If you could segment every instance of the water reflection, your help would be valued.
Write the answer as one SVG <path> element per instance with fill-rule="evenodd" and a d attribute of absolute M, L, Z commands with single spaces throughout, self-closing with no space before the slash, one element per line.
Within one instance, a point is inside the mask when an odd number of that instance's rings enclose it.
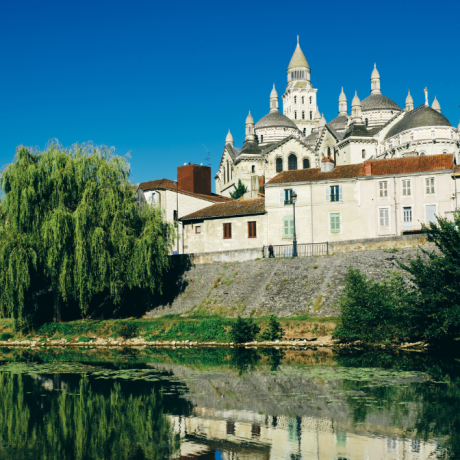
<path fill-rule="evenodd" d="M 455 458 L 460 448 L 459 382 L 460 372 L 456 358 L 417 353 L 334 352 L 330 350 L 220 349 L 198 349 L 141 350 L 122 353 L 92 350 L 81 352 L 42 351 L 36 354 L 4 350 L 4 365 L 0 374 L 0 459 L 182 459 L 280 459 L 402 459 Z M 78 374 L 75 366 L 57 364 L 64 361 L 84 364 Z"/>

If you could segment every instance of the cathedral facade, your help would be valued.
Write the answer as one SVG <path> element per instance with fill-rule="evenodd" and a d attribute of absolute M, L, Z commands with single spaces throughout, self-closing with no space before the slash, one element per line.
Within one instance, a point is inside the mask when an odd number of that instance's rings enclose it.
<path fill-rule="evenodd" d="M 370 79 L 371 86 L 370 95 L 361 100 L 355 92 L 349 113 L 346 95 L 342 88 L 338 102 L 338 116 L 328 123 L 318 109 L 317 90 L 311 84 L 311 70 L 297 39 L 297 45 L 287 68 L 287 85 L 283 98 L 283 114 L 279 109 L 279 97 L 274 85 L 270 95 L 269 113 L 255 123 L 250 111 L 245 121 L 245 141 L 241 147 L 235 147 L 230 129 L 227 135 L 218 172 L 215 177 L 217 194 L 227 196 L 234 191 L 240 178 L 248 190 L 247 197 L 256 198 L 261 195 L 265 183 L 282 171 L 315 168 L 319 168 L 323 157 L 330 157 L 336 165 L 347 165 L 361 163 L 367 160 L 386 159 L 450 153 L 458 161 L 460 141 L 459 128 L 454 127 L 442 113 L 440 103 L 435 97 L 430 107 L 428 99 L 428 91 L 425 87 L 425 104 L 415 108 L 411 93 L 407 95 L 404 108 L 399 107 L 394 101 L 382 94 L 380 75 L 375 64 Z"/>

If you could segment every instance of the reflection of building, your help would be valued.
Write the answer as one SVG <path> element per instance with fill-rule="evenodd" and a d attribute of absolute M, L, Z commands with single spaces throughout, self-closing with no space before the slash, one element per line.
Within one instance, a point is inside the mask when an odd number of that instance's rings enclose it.
<path fill-rule="evenodd" d="M 378 435 L 373 433 L 372 427 L 363 425 L 361 429 L 338 425 L 333 419 L 317 417 L 302 417 L 290 418 L 285 416 L 273 417 L 245 411 L 218 411 L 211 409 L 196 407 L 194 416 L 189 417 L 169 416 L 174 428 L 181 438 L 181 458 L 189 458 L 204 459 L 203 454 L 217 450 L 222 453 L 224 459 L 257 460 L 283 460 L 287 459 L 320 460 L 359 459 L 366 460 L 427 459 L 436 447 L 437 443 L 405 438 L 399 430 L 386 427 L 379 427 Z M 191 454 L 196 456 L 186 457 Z"/>

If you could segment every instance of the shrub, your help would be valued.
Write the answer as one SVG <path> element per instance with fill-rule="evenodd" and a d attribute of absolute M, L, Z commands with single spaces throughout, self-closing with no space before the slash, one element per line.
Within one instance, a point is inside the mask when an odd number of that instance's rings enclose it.
<path fill-rule="evenodd" d="M 0 334 L 0 341 L 6 341 L 12 338 L 13 338 L 13 334 L 12 334 L 8 332 L 5 332 Z"/>
<path fill-rule="evenodd" d="M 116 338 L 121 337 L 126 340 L 138 335 L 138 329 L 137 325 L 130 323 L 117 323 L 119 324 L 115 324 L 112 328 L 112 335 Z"/>
<path fill-rule="evenodd" d="M 412 291 L 399 273 L 393 273 L 386 281 L 378 283 L 362 274 L 359 270 L 349 269 L 345 288 L 339 302 L 342 320 L 333 334 L 333 337 L 346 342 L 360 340 L 367 343 L 406 338 L 413 334 L 410 320 L 413 296 Z"/>
<path fill-rule="evenodd" d="M 78 342 L 89 342 L 93 340 L 91 337 L 85 336 L 81 336 L 78 338 Z"/>
<path fill-rule="evenodd" d="M 242 318 L 238 314 L 238 317 L 236 321 L 231 327 L 230 333 L 229 333 L 231 341 L 235 343 L 242 343 L 254 341 L 255 336 L 260 332 L 260 328 L 254 323 L 252 317 L 246 320 Z"/>
<path fill-rule="evenodd" d="M 270 315 L 268 327 L 262 332 L 260 336 L 263 340 L 270 341 L 281 340 L 284 336 L 284 332 L 283 328 L 277 320 L 276 315 Z"/>

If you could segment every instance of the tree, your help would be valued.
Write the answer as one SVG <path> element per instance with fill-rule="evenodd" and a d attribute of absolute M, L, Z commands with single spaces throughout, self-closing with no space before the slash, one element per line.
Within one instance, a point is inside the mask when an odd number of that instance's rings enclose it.
<path fill-rule="evenodd" d="M 454 222 L 450 222 L 445 218 L 437 217 L 437 222 L 431 222 L 428 226 L 422 225 L 428 241 L 435 244 L 437 251 L 420 248 L 421 253 L 407 265 L 399 264 L 409 275 L 410 280 L 416 288 L 412 301 L 415 306 L 412 321 L 415 327 L 417 327 L 425 341 L 433 342 L 451 341 L 460 338 L 460 305 L 459 298 L 460 274 L 460 235 L 458 229 L 460 225 L 460 214 L 457 210 L 454 215 Z"/>
<path fill-rule="evenodd" d="M 277 320 L 276 315 L 270 315 L 268 327 L 261 333 L 261 337 L 263 340 L 270 341 L 281 340 L 284 336 L 284 331 L 282 326 Z"/>
<path fill-rule="evenodd" d="M 232 325 L 229 335 L 233 343 L 244 343 L 253 341 L 256 335 L 260 332 L 260 327 L 253 323 L 253 319 L 249 318 L 246 320 L 242 318 L 238 315 L 237 321 Z"/>
<path fill-rule="evenodd" d="M 6 167 L 0 178 L 0 186 L 3 192 L 0 209 L 0 314 L 13 318 L 15 328 L 37 309 L 37 302 L 40 292 L 52 290 L 54 298 L 54 320 L 61 320 L 61 304 L 76 300 L 83 316 L 87 314 L 90 302 L 96 294 L 106 292 L 115 304 L 119 303 L 123 294 L 133 288 L 147 289 L 152 293 L 161 292 L 162 283 L 161 278 L 168 265 L 168 255 L 174 231 L 163 219 L 160 210 L 149 206 L 139 207 L 135 199 L 135 191 L 129 181 L 129 165 L 125 159 L 115 155 L 107 148 L 100 148 L 89 145 L 76 145 L 67 150 L 55 142 L 44 151 L 36 152 L 24 147 L 18 149 L 14 162 Z"/>
<path fill-rule="evenodd" d="M 238 185 L 236 188 L 234 184 L 233 183 L 233 187 L 235 187 L 235 191 L 230 193 L 231 198 L 237 200 L 235 199 L 239 199 L 241 197 L 248 191 L 246 186 L 241 182 L 241 179 L 238 179 Z"/>

